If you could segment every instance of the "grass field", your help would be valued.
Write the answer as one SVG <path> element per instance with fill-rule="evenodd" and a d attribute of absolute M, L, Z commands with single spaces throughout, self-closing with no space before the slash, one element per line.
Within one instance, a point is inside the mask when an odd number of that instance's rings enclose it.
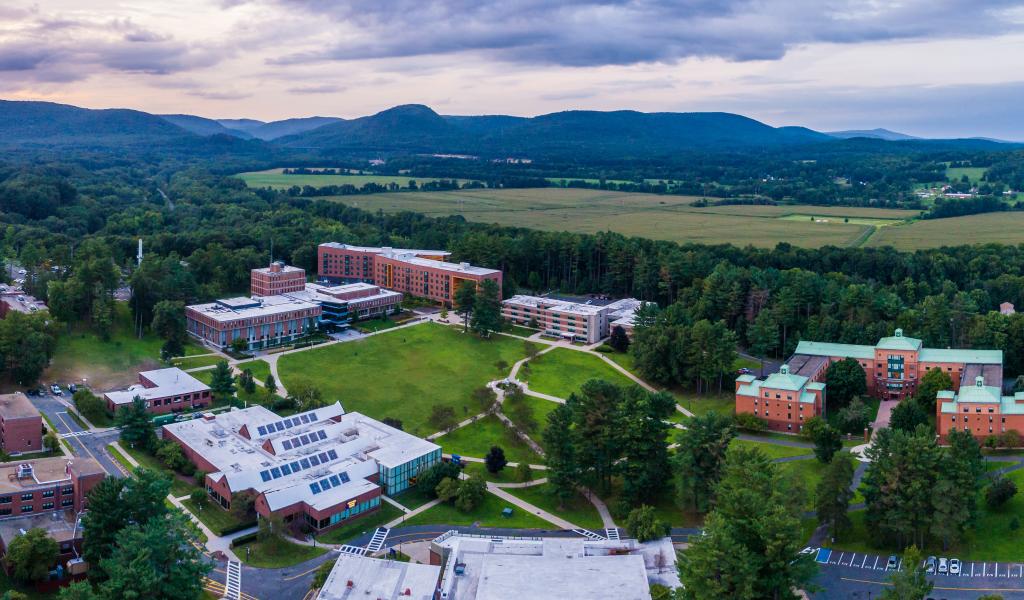
<path fill-rule="evenodd" d="M 546 427 L 548 415 L 559 405 L 555 402 L 540 398 L 523 395 L 518 398 L 506 397 L 503 407 L 503 413 L 532 439 L 543 446 L 543 432 Z"/>
<path fill-rule="evenodd" d="M 591 379 L 603 379 L 622 386 L 636 385 L 633 381 L 593 354 L 562 348 L 556 349 L 529 360 L 529 374 L 520 373 L 519 377 L 526 380 L 531 390 L 561 398 L 567 398 L 574 392 L 578 391 L 583 383 Z"/>
<path fill-rule="evenodd" d="M 223 535 L 222 532 L 228 529 L 240 526 L 243 522 L 234 517 L 229 511 L 225 510 L 211 501 L 207 501 L 202 509 L 190 499 L 182 501 L 183 505 L 212 531 L 219 535 Z M 252 520 L 251 525 L 256 525 L 256 521 Z"/>
<path fill-rule="evenodd" d="M 317 537 L 319 542 L 334 544 L 342 544 L 366 532 L 371 532 L 377 528 L 399 517 L 403 514 L 401 510 L 386 502 L 382 501 L 378 510 L 373 514 L 359 518 L 354 521 L 331 530 Z"/>
<path fill-rule="evenodd" d="M 314 547 L 300 544 L 286 540 L 271 543 L 259 542 L 255 541 L 237 546 L 233 550 L 242 562 L 258 568 L 281 568 L 295 565 L 317 557 L 327 552 L 328 549 L 320 546 Z"/>
<path fill-rule="evenodd" d="M 242 173 L 235 175 L 244 181 L 247 186 L 260 188 L 265 187 L 276 189 L 285 189 L 295 186 L 304 186 L 321 187 L 331 185 L 342 185 L 349 184 L 358 188 L 368 183 L 375 183 L 380 185 L 397 184 L 403 188 L 407 187 L 410 180 L 416 181 L 417 185 L 438 180 L 439 178 L 413 177 L 398 175 L 284 175 L 281 168 L 263 171 Z M 468 180 L 459 179 L 460 184 Z"/>
<path fill-rule="evenodd" d="M 185 370 L 209 366 L 212 366 L 225 359 L 219 355 L 211 355 L 207 356 L 189 356 L 172 359 L 172 364 L 175 366 Z"/>
<path fill-rule="evenodd" d="M 434 440 L 434 442 L 440 445 L 445 453 L 478 458 L 484 458 L 492 446 L 500 446 L 504 452 L 508 462 L 519 462 L 526 461 L 532 464 L 541 464 L 543 460 L 495 416 L 489 415 L 471 424 L 454 430 Z"/>
<path fill-rule="evenodd" d="M 443 325 L 423 324 L 356 341 L 280 356 L 278 369 L 286 389 L 293 389 L 299 383 L 305 381 L 319 388 L 328 403 L 339 399 L 347 411 L 358 411 L 378 419 L 390 416 L 401 420 L 406 431 L 420 436 L 432 434 L 437 429 L 429 425 L 428 418 L 434 405 L 451 406 L 460 419 L 479 411 L 471 395 L 474 389 L 507 374 L 499 371 L 495 365 L 500 359 L 509 365 L 525 356 L 524 341 L 505 336 L 497 336 L 484 340 Z"/>
<path fill-rule="evenodd" d="M 235 366 L 241 371 L 248 369 L 251 371 L 254 379 L 260 382 L 264 382 L 270 373 L 270 369 L 269 365 L 266 361 L 258 359 L 239 363 Z"/>
<path fill-rule="evenodd" d="M 730 444 L 731 447 L 741 447 L 754 448 L 758 449 L 767 456 L 772 459 L 811 455 L 813 454 L 813 449 L 785 446 L 768 442 L 760 442 L 738 439 L 734 439 Z"/>
<path fill-rule="evenodd" d="M 162 367 L 159 358 L 162 341 L 155 336 L 147 335 L 140 340 L 133 334 L 130 311 L 127 303 L 115 302 L 115 320 L 110 339 L 104 342 L 92 331 L 78 330 L 59 336 L 53 359 L 40 380 L 47 382 L 56 381 L 64 384 L 85 382 L 94 390 L 108 390 L 127 386 L 138 382 L 137 375 L 138 371 Z M 203 349 L 191 343 L 186 343 L 186 355 L 206 353 Z"/>
<path fill-rule="evenodd" d="M 899 250 L 909 250 L 982 243 L 1000 243 L 1012 245 L 1024 242 L 1024 212 L 998 212 L 952 218 L 915 221 L 911 224 L 882 228 L 868 240 L 867 246 L 891 246 Z"/>
<path fill-rule="evenodd" d="M 490 493 L 484 495 L 484 501 L 472 511 L 467 513 L 460 511 L 450 504 L 442 503 L 427 510 L 404 522 L 404 526 L 433 524 L 444 525 L 462 525 L 467 526 L 476 523 L 483 527 L 529 528 L 550 530 L 558 529 L 555 525 L 528 513 L 510 504 Z M 513 509 L 513 514 L 510 518 L 502 516 L 502 510 L 507 507 Z M 437 534 L 445 533 L 442 528 Z"/>
<path fill-rule="evenodd" d="M 565 503 L 564 508 L 560 508 L 558 500 L 551 495 L 552 490 L 549 484 L 545 484 L 523 488 L 509 488 L 505 491 L 550 513 L 561 517 L 574 524 L 584 528 L 600 530 L 604 527 L 599 514 L 593 504 L 584 495 L 578 494 L 570 501 Z"/>
<path fill-rule="evenodd" d="M 980 167 L 952 167 L 946 169 L 946 176 L 948 180 L 958 182 L 959 182 L 965 174 L 971 182 L 975 183 L 980 181 L 986 172 L 988 168 Z"/>
<path fill-rule="evenodd" d="M 793 213 L 871 219 L 903 219 L 916 216 L 919 212 L 853 207 L 764 206 L 720 206 L 696 208 L 689 205 L 698 198 L 687 196 L 641 194 L 583 189 L 535 188 L 530 189 L 405 193 L 333 198 L 368 210 L 390 212 L 413 211 L 435 216 L 462 214 L 467 220 L 547 230 L 592 233 L 611 230 L 627 235 L 682 242 L 717 244 L 727 241 L 742 246 L 749 245 L 771 247 L 782 240 L 802 247 L 818 247 L 829 244 L 841 246 L 857 242 L 872 226 L 831 222 L 823 224 L 780 218 Z"/>

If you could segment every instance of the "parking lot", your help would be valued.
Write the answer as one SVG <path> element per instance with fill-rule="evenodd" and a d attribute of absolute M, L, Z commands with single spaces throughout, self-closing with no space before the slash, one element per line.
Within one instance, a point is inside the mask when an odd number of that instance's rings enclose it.
<path fill-rule="evenodd" d="M 993 578 L 1024 579 L 1024 563 L 986 562 L 962 561 L 961 574 L 957 575 L 938 573 L 934 574 L 936 581 L 945 578 L 955 579 L 976 577 Z M 888 555 L 881 555 L 849 552 L 819 548 L 814 559 L 820 564 L 835 565 L 873 571 L 887 571 Z M 903 569 L 902 557 L 897 557 L 897 569 Z"/>

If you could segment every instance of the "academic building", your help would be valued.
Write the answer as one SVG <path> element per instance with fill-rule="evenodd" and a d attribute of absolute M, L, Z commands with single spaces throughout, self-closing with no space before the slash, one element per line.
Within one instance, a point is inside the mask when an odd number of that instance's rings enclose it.
<path fill-rule="evenodd" d="M 106 392 L 104 396 L 108 411 L 115 414 L 122 407 L 131 405 L 137 396 L 143 401 L 148 412 L 156 414 L 191 411 L 209 406 L 212 402 L 211 388 L 183 370 L 173 367 L 162 369 L 140 372 L 138 376 L 140 383 L 132 386 L 125 390 Z"/>
<path fill-rule="evenodd" d="M 645 303 L 632 298 L 611 301 L 606 299 L 594 298 L 582 300 L 523 295 L 517 295 L 503 301 L 501 312 L 503 319 L 517 325 L 528 326 L 532 324 L 539 328 L 545 336 L 583 343 L 595 343 L 609 336 L 613 327 L 622 326 L 627 335 L 632 337 L 634 314 Z"/>
<path fill-rule="evenodd" d="M 451 255 L 446 251 L 428 250 L 398 249 L 388 247 L 363 247 L 331 242 L 318 245 L 318 276 L 321 281 L 336 283 L 368 283 L 391 290 L 449 305 L 453 303 L 457 288 L 464 284 L 478 285 L 485 280 L 493 280 L 498 285 L 499 297 L 502 283 L 502 271 L 474 266 L 466 262 L 452 263 L 444 260 Z"/>
<path fill-rule="evenodd" d="M 42 450 L 42 418 L 40 413 L 24 393 L 17 392 L 0 395 L 0 449 L 9 454 L 16 454 L 38 452 Z"/>
<path fill-rule="evenodd" d="M 255 510 L 262 516 L 279 515 L 289 522 L 299 518 L 317 532 L 330 529 L 378 509 L 383 495 L 394 496 L 414 485 L 419 472 L 441 460 L 441 447 L 358 413 L 346 413 L 339 403 L 282 418 L 261 405 L 164 425 L 163 438 L 178 443 L 196 467 L 206 473 L 206 488 L 212 499 L 225 509 L 229 509 L 234 495 L 248 490 L 256 494 Z"/>
<path fill-rule="evenodd" d="M 979 379 L 986 388 L 1002 389 L 1002 350 L 989 350 L 924 348 L 920 339 L 904 336 L 902 329 L 896 329 L 893 336 L 881 338 L 875 346 L 801 341 L 783 369 L 761 382 L 751 375 L 740 376 L 736 382 L 736 409 L 738 413 L 750 413 L 765 419 L 773 430 L 799 432 L 802 420 L 826 411 L 825 373 L 831 363 L 849 358 L 857 360 L 865 372 L 868 394 L 884 400 L 902 400 L 915 394 L 919 379 L 929 370 L 938 369 L 948 374 L 953 382 L 953 390 L 949 391 L 948 402 L 955 402 L 956 393 L 966 386 L 976 388 Z M 811 410 L 812 396 L 804 396 L 804 392 L 817 392 L 820 385 L 821 408 Z M 794 411 L 788 401 L 780 404 L 776 401 L 791 398 L 794 403 L 798 397 L 806 400 L 802 409 L 798 403 Z M 769 384 L 780 384 L 779 388 L 768 388 Z M 972 397 L 977 397 L 977 391 L 971 390 Z M 766 398 L 770 403 L 770 408 L 764 405 Z"/>

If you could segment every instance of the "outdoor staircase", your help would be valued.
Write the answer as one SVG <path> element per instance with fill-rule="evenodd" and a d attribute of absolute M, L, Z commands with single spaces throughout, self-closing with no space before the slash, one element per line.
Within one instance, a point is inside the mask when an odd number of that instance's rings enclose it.
<path fill-rule="evenodd" d="M 366 547 L 366 554 L 371 555 L 375 554 L 381 550 L 389 533 L 389 529 L 380 526 L 374 533 L 370 541 Z"/>
<path fill-rule="evenodd" d="M 239 561 L 229 560 L 226 566 L 225 591 L 222 598 L 226 600 L 240 600 L 241 596 L 241 565 Z"/>
<path fill-rule="evenodd" d="M 596 541 L 606 541 L 606 538 L 599 535 L 589 530 L 583 529 L 573 529 L 572 531 L 582 536 L 590 539 Z"/>
<path fill-rule="evenodd" d="M 339 547 L 337 552 L 344 554 L 348 554 L 356 556 L 364 556 L 366 552 L 366 548 L 357 546 L 350 545 L 346 544 Z"/>
<path fill-rule="evenodd" d="M 606 533 L 607 539 L 612 541 L 616 541 L 620 540 L 620 537 L 618 528 L 606 528 Z"/>

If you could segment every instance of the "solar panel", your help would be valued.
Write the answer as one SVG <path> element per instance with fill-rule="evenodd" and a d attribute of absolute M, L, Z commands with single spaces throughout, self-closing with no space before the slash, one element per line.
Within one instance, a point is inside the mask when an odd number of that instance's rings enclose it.
<path fill-rule="evenodd" d="M 316 466 L 320 464 L 320 462 L 319 458 L 315 455 L 309 457 L 309 459 L 312 465 Z"/>
<path fill-rule="evenodd" d="M 297 461 L 290 463 L 290 467 L 293 472 L 298 472 L 300 469 L 300 465 L 298 461 Z"/>
<path fill-rule="evenodd" d="M 300 439 L 302 444 L 304 445 L 309 443 L 309 439 L 308 435 L 304 434 L 300 437 Z"/>
<path fill-rule="evenodd" d="M 266 435 L 267 431 L 265 426 L 258 426 L 257 430 L 259 435 L 261 436 Z"/>
<path fill-rule="evenodd" d="M 285 450 L 289 450 L 293 447 L 292 446 L 291 440 L 285 440 L 282 445 Z"/>
<path fill-rule="evenodd" d="M 311 412 L 310 414 L 309 412 L 310 422 L 315 422 L 317 419 L 316 413 L 315 412 Z"/>
<path fill-rule="evenodd" d="M 301 461 L 300 462 L 303 470 L 310 468 L 310 462 L 307 458 L 303 458 L 299 460 Z"/>
<path fill-rule="evenodd" d="M 341 483 L 339 477 L 336 475 L 331 475 L 329 479 L 334 486 L 339 486 Z"/>
<path fill-rule="evenodd" d="M 324 490 L 328 490 L 331 488 L 331 484 L 329 480 L 325 478 L 319 482 L 322 489 Z"/>
<path fill-rule="evenodd" d="M 347 472 L 344 472 L 340 473 L 340 479 L 343 483 L 347 483 L 351 480 Z"/>
<path fill-rule="evenodd" d="M 274 467 L 270 469 L 273 479 L 276 479 L 280 477 L 281 477 L 281 472 L 279 468 L 275 467 Z"/>
<path fill-rule="evenodd" d="M 328 456 L 326 452 L 322 452 L 318 456 L 323 464 L 324 463 L 328 462 Z"/>
<path fill-rule="evenodd" d="M 327 435 L 325 431 L 321 430 L 317 432 L 320 440 L 325 440 L 327 439 Z"/>
<path fill-rule="evenodd" d="M 266 482 L 271 480 L 270 472 L 265 470 L 260 472 L 260 475 L 263 482 Z"/>
<path fill-rule="evenodd" d="M 329 458 L 332 460 L 336 460 L 338 457 L 336 450 L 332 449 L 328 451 Z"/>
<path fill-rule="evenodd" d="M 320 493 L 321 489 L 318 483 L 314 482 L 310 484 L 310 488 L 313 494 L 315 495 Z"/>
<path fill-rule="evenodd" d="M 304 423 L 309 423 L 309 415 L 305 414 L 304 414 L 302 415 L 301 416 L 301 422 Z"/>
<path fill-rule="evenodd" d="M 284 430 L 284 426 L 282 422 L 279 422 L 275 424 L 275 426 L 277 431 L 282 431 Z"/>
<path fill-rule="evenodd" d="M 283 421 L 285 428 L 292 428 L 293 426 L 293 425 L 290 420 Z"/>
<path fill-rule="evenodd" d="M 289 466 L 287 465 L 282 465 L 280 468 L 283 475 L 289 475 L 291 474 L 291 470 Z"/>
<path fill-rule="evenodd" d="M 291 420 L 292 424 L 294 425 L 298 425 L 302 422 L 301 421 L 298 417 L 293 417 Z"/>

